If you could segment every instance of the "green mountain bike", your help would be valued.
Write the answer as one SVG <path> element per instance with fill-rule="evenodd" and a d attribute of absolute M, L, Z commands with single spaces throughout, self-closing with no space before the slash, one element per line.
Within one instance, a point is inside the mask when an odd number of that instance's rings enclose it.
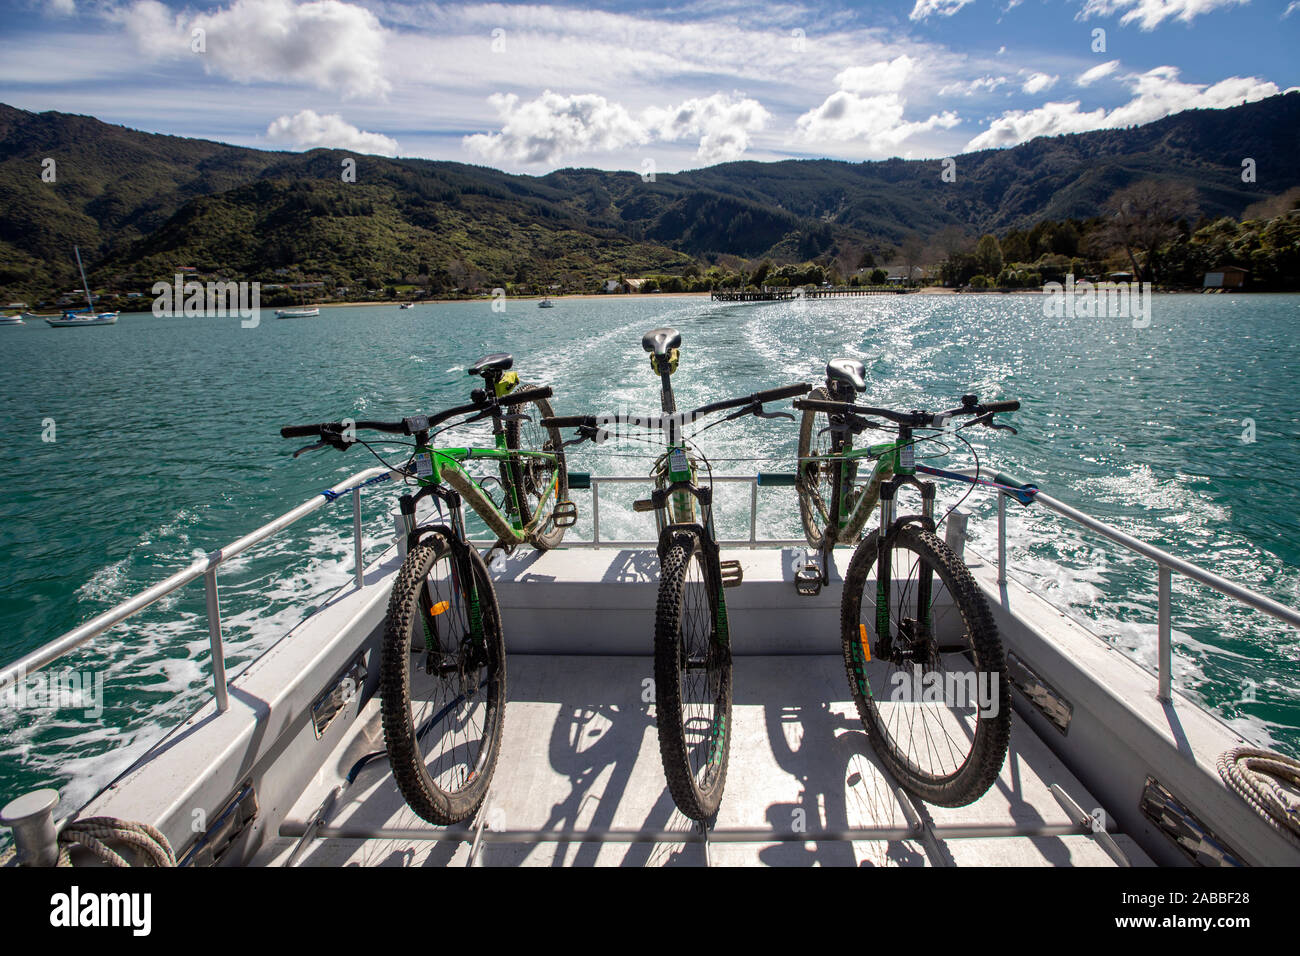
<path fill-rule="evenodd" d="M 350 421 L 284 427 L 282 437 L 315 437 L 320 440 L 294 454 L 325 447 L 343 450 L 362 442 L 355 433 L 366 430 L 412 437 L 414 448 L 406 465 L 395 470 L 419 488 L 401 497 L 400 508 L 406 524 L 406 555 L 391 592 L 382 642 L 380 684 L 384 737 L 394 777 L 406 801 L 422 818 L 441 826 L 471 818 L 486 796 L 499 755 L 506 698 L 505 648 L 500 612 L 485 560 L 467 539 L 463 507 L 466 502 L 499 538 L 495 547 L 507 551 L 525 542 L 543 550 L 557 545 L 578 514 L 568 498 L 566 465 L 559 432 L 539 423 L 552 414 L 550 387 L 520 385 L 508 353 L 485 356 L 468 373 L 483 378 L 485 387 L 473 390 L 470 404 L 394 422 Z M 494 447 L 435 447 L 432 440 L 445 430 L 490 418 Z M 500 474 L 475 478 L 465 468 L 475 459 L 495 463 Z M 416 505 L 424 498 L 435 499 L 437 518 L 420 523 Z M 500 503 L 491 496 L 492 485 L 501 488 Z"/>
<path fill-rule="evenodd" d="M 660 380 L 662 416 L 576 416 L 543 420 L 543 426 L 579 428 L 579 440 L 596 439 L 621 425 L 662 430 L 667 446 L 652 467 L 654 490 L 649 498 L 635 503 L 634 510 L 655 513 L 659 530 L 658 547 L 660 574 L 655 620 L 655 694 L 659 745 L 669 791 L 682 814 L 701 822 L 716 816 L 724 789 L 731 734 L 732 674 L 731 639 L 723 589 L 742 584 L 740 561 L 722 561 L 714 529 L 712 481 L 699 482 L 701 464 L 711 479 L 711 467 L 692 439 L 707 427 L 751 415 L 766 418 L 795 418 L 788 413 L 764 411 L 764 404 L 808 393 L 810 385 L 802 383 L 708 404 L 687 413 L 678 413 L 670 377 L 679 364 L 681 336 L 675 329 L 657 328 L 645 334 L 642 343 Z M 707 416 L 730 410 L 727 416 L 686 435 L 684 430 Z"/>
<path fill-rule="evenodd" d="M 841 609 L 842 651 L 853 699 L 870 740 L 885 766 L 905 787 L 930 804 L 959 807 L 977 800 L 996 780 L 1007 754 L 1011 717 L 1010 694 L 1003 647 L 985 598 L 962 560 L 936 535 L 934 482 L 918 479 L 917 474 L 995 486 L 1025 500 L 1032 497 L 1032 486 L 1017 489 L 916 463 L 916 445 L 939 433 L 965 442 L 959 430 L 975 425 L 1014 430 L 993 420 L 996 414 L 1019 409 L 1019 401 L 980 402 L 976 395 L 963 396 L 961 405 L 943 412 L 899 411 L 856 405 L 855 398 L 865 387 L 863 365 L 848 358 L 828 363 L 826 387 L 793 404 L 802 411 L 797 486 L 805 535 L 821 559 L 798 570 L 795 583 L 802 594 L 815 594 L 827 580 L 831 553 L 836 544 L 856 545 L 844 582 Z M 920 490 L 922 513 L 896 515 L 897 492 L 908 485 Z M 854 437 L 872 429 L 895 432 L 891 439 L 855 448 Z M 879 505 L 879 526 L 863 537 L 862 530 Z M 873 462 L 866 479 L 859 482 L 861 463 Z M 950 422 L 965 417 L 970 421 L 944 432 Z"/>

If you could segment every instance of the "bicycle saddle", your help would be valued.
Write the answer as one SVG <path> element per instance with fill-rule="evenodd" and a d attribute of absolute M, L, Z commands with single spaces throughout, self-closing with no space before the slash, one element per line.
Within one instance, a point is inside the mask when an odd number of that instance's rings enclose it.
<path fill-rule="evenodd" d="M 668 355 L 671 350 L 680 348 L 681 342 L 680 332 L 671 328 L 657 328 L 649 331 L 643 337 L 642 344 L 644 350 L 660 357 Z"/>
<path fill-rule="evenodd" d="M 865 369 L 862 362 L 849 358 L 836 358 L 827 363 L 826 372 L 828 380 L 845 384 L 860 392 L 865 390 Z"/>
<path fill-rule="evenodd" d="M 468 368 L 468 375 L 484 375 L 491 370 L 504 372 L 513 366 L 513 357 L 508 353 L 494 353 L 485 356 Z"/>

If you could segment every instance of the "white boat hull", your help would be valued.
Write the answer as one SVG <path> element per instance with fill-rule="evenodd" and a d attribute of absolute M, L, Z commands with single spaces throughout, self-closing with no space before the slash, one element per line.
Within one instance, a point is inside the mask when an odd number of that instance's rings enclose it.
<path fill-rule="evenodd" d="M 87 327 L 113 325 L 117 323 L 118 313 L 101 313 L 93 316 L 80 317 L 70 314 L 60 318 L 46 318 L 45 320 L 50 327 L 59 328 Z"/>

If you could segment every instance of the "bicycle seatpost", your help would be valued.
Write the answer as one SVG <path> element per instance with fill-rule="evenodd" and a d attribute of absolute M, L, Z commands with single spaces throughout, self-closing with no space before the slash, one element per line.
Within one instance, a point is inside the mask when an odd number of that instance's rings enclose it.
<path fill-rule="evenodd" d="M 653 329 L 645 334 L 642 341 L 643 349 L 651 354 L 652 368 L 659 374 L 661 382 L 661 409 L 665 414 L 672 415 L 676 413 L 675 399 L 671 384 L 671 376 L 677 365 L 681 340 L 680 334 L 677 330 L 665 327 Z M 679 437 L 676 433 L 678 429 L 675 424 L 671 424 L 667 436 L 670 444 L 675 443 Z"/>

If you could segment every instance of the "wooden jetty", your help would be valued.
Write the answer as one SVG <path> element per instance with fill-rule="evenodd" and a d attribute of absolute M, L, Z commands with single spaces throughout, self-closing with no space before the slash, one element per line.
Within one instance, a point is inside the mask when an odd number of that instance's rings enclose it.
<path fill-rule="evenodd" d="M 841 287 L 812 289 L 769 288 L 745 291 L 737 290 L 711 290 L 711 301 L 728 302 L 759 302 L 792 300 L 798 298 L 813 299 L 905 294 L 912 290 L 900 288 L 858 287 L 845 286 Z"/>

